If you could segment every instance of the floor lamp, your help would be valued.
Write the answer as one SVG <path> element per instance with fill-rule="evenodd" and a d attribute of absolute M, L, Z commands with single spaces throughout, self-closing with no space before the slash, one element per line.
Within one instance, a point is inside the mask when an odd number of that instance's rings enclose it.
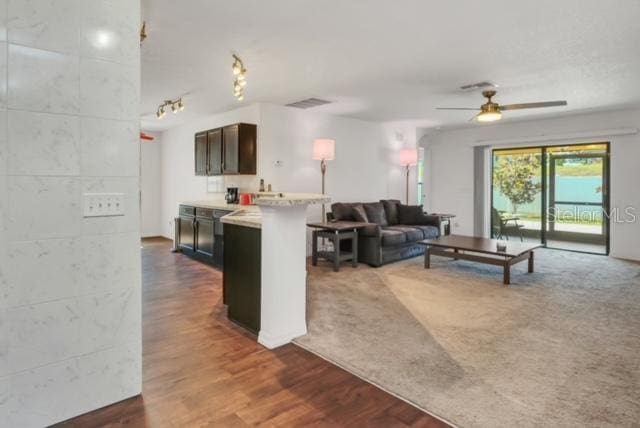
<path fill-rule="evenodd" d="M 325 195 L 325 179 L 327 168 L 327 160 L 335 160 L 335 140 L 327 139 L 315 139 L 313 147 L 313 159 L 322 161 L 320 164 L 322 176 L 322 194 Z M 322 203 L 322 222 L 326 222 L 325 205 Z"/>
<path fill-rule="evenodd" d="M 418 157 L 417 149 L 402 149 L 400 152 L 400 161 L 401 165 L 405 167 L 406 171 L 406 194 L 405 199 L 407 206 L 409 203 L 409 183 L 410 167 L 417 165 Z"/>

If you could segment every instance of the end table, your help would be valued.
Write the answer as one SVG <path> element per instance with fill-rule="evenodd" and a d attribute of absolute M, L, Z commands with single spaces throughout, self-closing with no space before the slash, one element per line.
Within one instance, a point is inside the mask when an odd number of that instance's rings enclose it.
<path fill-rule="evenodd" d="M 335 221 L 331 222 L 308 223 L 307 226 L 314 229 L 312 233 L 312 265 L 316 266 L 319 257 L 327 260 L 333 262 L 335 272 L 339 271 L 341 262 L 351 260 L 354 268 L 358 266 L 358 229 L 371 225 L 371 223 L 344 221 Z M 325 238 L 329 240 L 333 243 L 333 251 L 318 251 L 318 238 Z M 341 252 L 340 242 L 344 240 L 351 240 L 352 252 Z"/>

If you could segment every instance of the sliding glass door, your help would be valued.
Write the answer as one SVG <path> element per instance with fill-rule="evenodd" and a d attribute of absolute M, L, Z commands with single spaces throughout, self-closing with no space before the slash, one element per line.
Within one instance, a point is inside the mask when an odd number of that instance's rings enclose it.
<path fill-rule="evenodd" d="M 608 144 L 603 144 L 551 147 L 546 150 L 547 180 L 547 199 L 548 203 L 545 235 L 547 247 L 605 254 L 608 253 L 608 231 L 609 223 L 606 215 L 609 211 L 608 206 Z"/>
<path fill-rule="evenodd" d="M 491 224 L 493 237 L 508 240 L 529 240 L 542 243 L 551 248 L 605 254 L 609 251 L 609 222 L 607 214 L 609 210 L 609 143 L 601 143 L 494 150 L 492 160 L 492 187 Z"/>

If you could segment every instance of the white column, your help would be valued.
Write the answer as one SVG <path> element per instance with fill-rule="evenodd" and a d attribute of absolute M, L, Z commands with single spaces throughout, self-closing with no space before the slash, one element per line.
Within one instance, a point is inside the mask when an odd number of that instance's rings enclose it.
<path fill-rule="evenodd" d="M 289 343 L 292 339 L 307 334 L 306 319 L 306 213 L 307 205 L 293 205 L 291 206 L 262 206 L 262 258 L 261 327 L 258 342 L 269 348 L 274 348 Z"/>
<path fill-rule="evenodd" d="M 271 349 L 288 343 L 295 338 L 306 334 L 306 212 L 308 205 L 314 204 L 329 203 L 330 199 L 323 195 L 315 194 L 290 193 L 269 197 L 262 197 L 256 201 L 262 211 L 261 250 L 261 326 L 258 342 Z"/>

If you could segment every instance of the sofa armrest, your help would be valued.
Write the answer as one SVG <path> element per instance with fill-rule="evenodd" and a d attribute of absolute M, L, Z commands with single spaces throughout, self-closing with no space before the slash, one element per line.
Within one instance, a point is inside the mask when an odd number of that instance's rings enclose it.
<path fill-rule="evenodd" d="M 381 239 L 382 235 L 382 230 L 380 225 L 376 224 L 372 224 L 358 229 L 358 235 L 360 236 L 367 237 L 371 237 Z"/>
<path fill-rule="evenodd" d="M 424 214 L 419 220 L 419 225 L 428 225 L 436 227 L 440 230 L 441 224 L 441 217 L 436 215 L 434 215 Z"/>

